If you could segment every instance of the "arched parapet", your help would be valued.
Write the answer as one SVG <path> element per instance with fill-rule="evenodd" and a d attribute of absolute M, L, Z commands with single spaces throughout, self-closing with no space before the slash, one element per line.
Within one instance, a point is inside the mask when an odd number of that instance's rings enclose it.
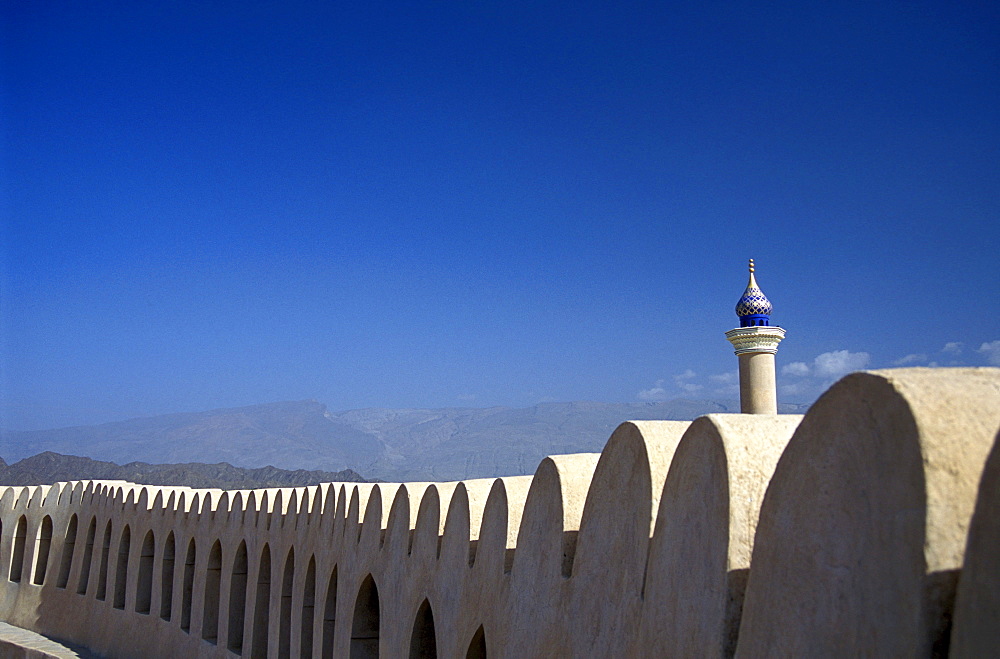
<path fill-rule="evenodd" d="M 65 482 L 57 482 L 49 486 L 48 490 L 43 493 L 40 505 L 42 507 L 54 507 L 58 506 L 64 489 L 69 484 Z"/>
<path fill-rule="evenodd" d="M 82 503 L 88 488 L 88 481 L 73 481 L 73 486 L 68 493 L 68 498 L 63 502 L 67 505 L 78 505 Z"/>
<path fill-rule="evenodd" d="M 517 550 L 514 557 L 505 612 L 505 629 L 501 632 L 507 643 L 509 656 L 557 656 L 571 645 L 568 635 L 565 579 L 573 559 L 577 536 L 587 494 L 600 454 L 553 455 L 542 460 L 534 476 L 526 501 L 519 532 Z M 529 635 L 518 634 L 517 630 L 530 628 L 537 632 Z M 538 608 L 536 602 L 547 602 L 549 606 Z"/>
<path fill-rule="evenodd" d="M 445 530 L 444 509 L 455 504 L 456 498 L 462 496 L 463 485 L 457 482 L 428 484 L 423 490 L 411 532 L 411 538 L 407 551 L 411 559 L 412 570 L 421 574 L 429 574 L 434 568 L 442 547 L 445 542 L 443 535 Z"/>
<path fill-rule="evenodd" d="M 634 656 L 731 656 L 734 649 L 743 595 L 761 502 L 778 460 L 802 416 L 791 415 L 712 414 L 693 421 L 676 447 L 663 488 L 646 566 L 640 629 L 630 654 Z"/>
<path fill-rule="evenodd" d="M 139 511 L 148 511 L 151 507 L 151 503 L 150 488 L 147 486 L 143 486 L 139 491 L 138 500 L 136 504 L 136 509 Z"/>
<path fill-rule="evenodd" d="M 382 545 L 383 533 L 387 526 L 391 504 L 400 485 L 395 483 L 380 483 L 371 489 L 364 511 L 364 516 L 358 536 L 358 551 L 361 555 L 374 557 Z"/>
<path fill-rule="evenodd" d="M 213 488 L 211 489 L 205 489 L 201 490 L 202 494 L 201 506 L 199 510 L 199 514 L 204 517 L 210 518 L 214 518 L 215 514 L 220 508 L 220 503 L 225 492 L 224 490 Z"/>
<path fill-rule="evenodd" d="M 25 491 L 21 493 L 21 498 L 18 502 L 18 507 L 22 510 L 26 510 L 29 508 L 36 508 L 41 505 L 42 499 L 42 485 L 29 485 Z"/>
<path fill-rule="evenodd" d="M 233 492 L 225 490 L 219 494 L 217 503 L 215 504 L 213 512 L 218 513 L 221 519 L 228 519 L 228 514 L 231 510 Z"/>
<path fill-rule="evenodd" d="M 998 430 L 980 482 L 974 512 L 970 522 L 964 563 L 958 585 L 950 641 L 949 656 L 958 659 L 984 657 L 994 654 L 1000 645 L 1000 587 L 1000 480 L 1000 432 Z"/>
<path fill-rule="evenodd" d="M 4 488 L 0 497 L 0 514 L 10 512 L 14 510 L 19 499 L 21 492 L 24 488 L 23 486 L 9 486 Z"/>
<path fill-rule="evenodd" d="M 364 483 L 366 484 L 357 484 L 350 487 L 349 502 L 347 506 L 343 534 L 345 546 L 355 544 L 360 540 L 362 519 L 365 518 L 370 497 L 377 485 Z"/>
<path fill-rule="evenodd" d="M 40 485 L 38 486 L 32 486 L 32 490 L 31 495 L 27 503 L 27 508 L 41 508 L 45 502 L 48 492 L 52 489 L 52 485 Z"/>
<path fill-rule="evenodd" d="M 526 500 L 533 481 L 533 476 L 500 477 L 493 481 L 483 509 L 472 567 L 479 580 L 497 581 L 503 574 L 511 569 Z M 472 505 L 470 496 L 470 535 L 471 533 Z"/>
<path fill-rule="evenodd" d="M 24 512 L 29 506 L 30 502 L 34 497 L 38 489 L 38 486 L 26 486 L 19 491 L 13 508 L 15 511 Z"/>
<path fill-rule="evenodd" d="M 945 630 L 980 476 L 1000 420 L 1000 369 L 904 369 L 854 373 L 837 382 L 814 404 L 797 429 L 777 465 L 761 509 L 737 648 L 737 656 L 822 654 L 844 656 L 928 656 L 948 642 Z"/>
<path fill-rule="evenodd" d="M 637 421 L 623 423 L 614 431 L 601 454 L 586 496 L 574 558 L 568 555 L 563 570 L 567 576 L 572 569 L 570 614 L 576 631 L 571 635 L 575 655 L 613 656 L 622 652 L 621 640 L 633 636 L 638 627 L 642 585 L 655 508 L 674 452 L 689 423 L 677 421 Z M 597 593 L 614 593 L 619 604 L 611 613 Z"/>
<path fill-rule="evenodd" d="M 294 531 L 297 515 L 299 510 L 301 491 L 297 488 L 282 488 L 282 500 L 284 504 L 280 517 L 280 527 L 287 531 Z"/>
<path fill-rule="evenodd" d="M 315 504 L 310 514 L 311 518 L 309 523 L 319 537 L 327 536 L 331 533 L 333 525 L 332 522 L 335 514 L 337 503 L 337 484 L 333 483 L 325 483 L 319 485 L 319 490 L 317 494 L 318 499 Z"/>
<path fill-rule="evenodd" d="M 324 517 L 324 528 L 323 533 L 328 533 L 331 538 L 331 542 L 336 546 L 341 546 L 345 537 L 345 531 L 349 510 L 349 497 L 348 490 L 346 485 L 341 484 L 336 489 L 336 497 L 332 520 L 326 514 Z"/>
<path fill-rule="evenodd" d="M 418 509 L 411 511 L 419 506 L 433 486 L 428 483 L 407 483 L 399 486 L 395 489 L 395 493 L 388 516 L 382 549 L 385 561 L 403 561 L 410 553 L 413 534 L 419 519 Z M 436 487 L 432 497 L 437 501 Z"/>
<path fill-rule="evenodd" d="M 247 529 L 247 533 L 253 532 L 257 530 L 259 526 L 261 517 L 261 509 L 264 504 L 262 500 L 263 491 L 259 490 L 249 490 L 246 496 L 245 512 L 243 518 L 243 526 Z"/>
<path fill-rule="evenodd" d="M 225 510 L 226 514 L 224 525 L 229 530 L 239 529 L 243 526 L 244 522 L 246 504 L 244 499 L 245 495 L 243 491 L 230 491 L 230 498 L 227 506 Z"/>

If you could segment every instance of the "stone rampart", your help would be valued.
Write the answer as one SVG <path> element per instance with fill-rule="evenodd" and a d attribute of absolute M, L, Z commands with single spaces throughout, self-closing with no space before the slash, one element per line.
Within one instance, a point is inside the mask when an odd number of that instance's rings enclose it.
<path fill-rule="evenodd" d="M 905 369 L 851 374 L 831 387 L 805 415 L 710 415 L 691 422 L 625 422 L 613 433 L 602 453 L 550 456 L 530 476 L 441 483 L 326 484 L 314 487 L 227 492 L 92 481 L 0 489 L 0 620 L 78 644 L 109 657 L 422 657 L 921 656 L 985 656 L 1000 645 L 1000 369 Z"/>

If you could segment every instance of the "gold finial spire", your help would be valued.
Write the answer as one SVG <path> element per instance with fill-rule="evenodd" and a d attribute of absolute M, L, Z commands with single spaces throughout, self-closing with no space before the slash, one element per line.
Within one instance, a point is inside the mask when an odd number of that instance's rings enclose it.
<path fill-rule="evenodd" d="M 749 263 L 748 267 L 751 274 L 755 271 L 754 261 L 751 257 L 751 259 L 749 259 Z"/>

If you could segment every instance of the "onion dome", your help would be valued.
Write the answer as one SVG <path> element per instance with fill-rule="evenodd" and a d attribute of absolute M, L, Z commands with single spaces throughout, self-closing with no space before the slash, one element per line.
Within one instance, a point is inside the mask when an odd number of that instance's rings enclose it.
<path fill-rule="evenodd" d="M 741 327 L 768 326 L 770 314 L 773 308 L 770 302 L 758 286 L 754 276 L 754 261 L 749 259 L 749 281 L 746 289 L 738 301 L 735 310 L 741 321 Z"/>

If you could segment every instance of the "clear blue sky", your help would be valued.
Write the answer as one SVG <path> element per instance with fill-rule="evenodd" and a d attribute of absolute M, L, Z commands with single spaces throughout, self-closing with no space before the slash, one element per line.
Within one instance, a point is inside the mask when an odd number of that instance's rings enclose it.
<path fill-rule="evenodd" d="M 41 428 L 312 397 L 333 408 L 527 405 L 550 400 L 635 401 L 677 397 L 732 398 L 735 358 L 722 333 L 738 324 L 732 309 L 746 282 L 746 258 L 756 258 L 759 282 L 776 307 L 772 320 L 789 331 L 778 355 L 783 401 L 807 401 L 846 369 L 907 364 L 1000 364 L 1000 9 L 996 2 L 625 2 L 611 3 L 479 2 L 126 2 L 3 2 L 0 119 L 2 123 L 2 427 Z"/>

